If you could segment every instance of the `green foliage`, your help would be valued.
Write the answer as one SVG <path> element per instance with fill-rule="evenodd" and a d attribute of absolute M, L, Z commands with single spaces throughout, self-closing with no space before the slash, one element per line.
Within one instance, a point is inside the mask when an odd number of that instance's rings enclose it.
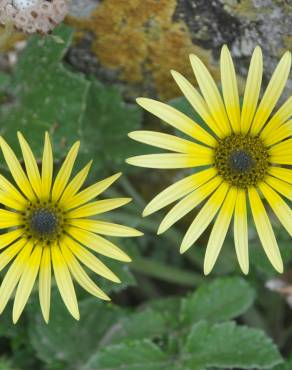
<path fill-rule="evenodd" d="M 109 87 L 105 88 L 99 81 L 92 80 L 87 100 L 85 113 L 83 119 L 84 124 L 82 130 L 86 153 L 91 156 L 97 159 L 101 168 L 104 168 L 105 164 L 109 164 L 114 170 L 123 170 L 125 167 L 125 159 L 133 154 L 137 144 L 128 138 L 127 134 L 131 131 L 139 128 L 139 124 L 141 120 L 141 111 L 137 106 L 126 105 L 117 89 L 113 87 Z"/>
<path fill-rule="evenodd" d="M 282 361 L 276 347 L 269 338 L 267 338 L 263 332 L 245 327 L 235 325 L 235 323 L 230 322 L 212 325 L 205 322 L 200 322 L 193 326 L 183 349 L 183 356 L 190 357 L 186 362 L 187 367 L 192 368 L 204 369 L 210 366 L 229 368 L 239 367 L 245 369 L 270 367 Z"/>
<path fill-rule="evenodd" d="M 9 359 L 4 358 L 0 358 L 0 370 L 20 370 L 16 368 Z"/>
<path fill-rule="evenodd" d="M 148 340 L 136 341 L 128 343 L 123 343 L 118 345 L 114 345 L 104 349 L 90 359 L 89 362 L 82 370 L 93 370 L 97 369 L 102 370 L 116 370 L 120 369 L 129 370 L 156 370 L 169 369 L 172 364 L 171 360 L 167 358 L 167 355 L 155 344 Z"/>
<path fill-rule="evenodd" d="M 64 149 L 79 137 L 88 91 L 90 84 L 82 76 L 71 72 L 62 65 L 61 61 L 72 40 L 72 30 L 66 27 L 62 27 L 57 31 L 65 43 L 57 44 L 50 36 L 43 39 L 37 36 L 30 39 L 28 46 L 20 57 L 8 87 L 5 88 L 11 99 L 11 104 L 3 106 L 0 112 L 1 126 L 1 132 L 13 146 L 17 148 L 16 130 L 22 131 L 29 140 L 37 154 L 41 155 L 41 144 L 44 139 L 44 131 L 47 130 L 53 133 L 54 137 L 55 150 L 59 156 L 64 156 Z"/>
<path fill-rule="evenodd" d="M 21 54 L 15 69 L 11 77 L 2 73 L 0 75 L 0 102 L 5 99 L 5 94 L 10 97 L 8 102 L 0 107 L 1 133 L 15 149 L 18 148 L 16 131 L 20 130 L 28 140 L 37 156 L 41 156 L 45 130 L 52 133 L 56 158 L 63 158 L 67 150 L 78 138 L 82 141 L 81 152 L 84 162 L 94 158 L 95 169 L 103 170 L 107 167 L 107 172 L 119 170 L 123 167 L 125 158 L 131 155 L 135 145 L 127 136 L 128 132 L 139 127 L 141 119 L 141 111 L 138 107 L 125 104 L 118 89 L 114 87 L 106 87 L 94 79 L 88 80 L 83 75 L 73 72 L 63 64 L 62 60 L 67 51 L 72 40 L 73 32 L 69 27 L 61 26 L 54 33 L 54 37 L 41 38 L 37 35 L 31 38 L 25 51 Z M 63 40 L 63 43 L 56 42 L 56 37 Z"/>
<path fill-rule="evenodd" d="M 57 363 L 61 364 L 67 369 L 101 370 L 118 369 L 132 370 L 137 369 L 169 369 L 174 360 L 176 364 L 175 369 L 204 369 L 211 366 L 230 368 L 237 366 L 247 369 L 251 367 L 264 368 L 278 363 L 282 360 L 275 346 L 262 331 L 237 325 L 232 322 L 225 321 L 236 317 L 248 309 L 253 302 L 254 294 L 253 289 L 243 280 L 235 277 L 219 279 L 209 284 L 204 285 L 191 295 L 181 300 L 164 300 L 156 301 L 137 312 L 133 312 L 88 298 L 80 304 L 81 322 L 74 322 L 60 301 L 54 302 L 54 314 L 49 325 L 44 324 L 39 313 L 35 310 L 31 311 L 30 336 L 31 342 L 39 358 L 51 367 Z"/>
<path fill-rule="evenodd" d="M 253 290 L 246 281 L 240 278 L 226 278 L 215 281 L 212 283 L 203 285 L 193 294 L 183 300 L 182 313 L 182 319 L 184 323 L 189 323 L 203 319 L 207 320 L 211 322 L 216 322 L 231 319 L 246 311 L 246 310 L 252 303 L 254 299 L 254 292 Z"/>

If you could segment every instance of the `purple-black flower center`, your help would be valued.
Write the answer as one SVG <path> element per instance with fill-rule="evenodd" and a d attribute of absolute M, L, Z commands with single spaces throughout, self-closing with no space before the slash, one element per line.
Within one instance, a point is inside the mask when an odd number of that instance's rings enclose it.
<path fill-rule="evenodd" d="M 32 214 L 30 220 L 30 227 L 32 232 L 41 236 L 48 236 L 55 233 L 57 231 L 59 222 L 56 214 L 53 210 L 44 208 L 42 208 L 35 210 Z"/>
<path fill-rule="evenodd" d="M 236 172 L 247 172 L 251 170 L 255 165 L 255 161 L 252 156 L 249 152 L 243 149 L 239 149 L 231 152 L 228 159 L 230 169 Z"/>

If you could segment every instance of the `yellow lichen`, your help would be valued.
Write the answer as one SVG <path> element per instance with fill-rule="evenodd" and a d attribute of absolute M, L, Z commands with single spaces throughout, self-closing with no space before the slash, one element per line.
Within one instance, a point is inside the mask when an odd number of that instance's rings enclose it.
<path fill-rule="evenodd" d="M 11 30 L 1 26 L 0 29 L 0 48 L 1 52 L 6 52 L 10 51 L 14 49 L 16 43 L 25 39 L 25 35 L 12 29 Z"/>
<path fill-rule="evenodd" d="M 174 22 L 173 17 L 177 5 L 175 0 L 104 0 L 93 12 L 89 19 L 71 18 L 67 21 L 79 30 L 90 32 L 95 36 L 92 45 L 92 50 L 102 65 L 118 71 L 120 79 L 132 83 L 143 82 L 144 78 L 150 79 L 161 97 L 170 98 L 180 95 L 179 91 L 173 82 L 170 73 L 170 69 L 178 70 L 195 83 L 188 58 L 189 53 L 195 53 L 206 63 L 217 80 L 219 76 L 218 68 L 210 64 L 211 56 L 209 52 L 192 43 L 191 36 L 185 23 L 180 20 Z"/>

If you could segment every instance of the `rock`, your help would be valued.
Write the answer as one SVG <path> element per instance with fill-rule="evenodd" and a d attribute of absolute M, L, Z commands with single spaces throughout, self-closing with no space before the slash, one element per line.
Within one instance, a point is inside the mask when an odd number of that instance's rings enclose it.
<path fill-rule="evenodd" d="M 119 84 L 129 99 L 142 95 L 167 99 L 181 95 L 169 72 L 172 69 L 178 70 L 195 83 L 188 58 L 189 53 L 195 53 L 204 61 L 218 82 L 220 78 L 218 60 L 221 48 L 224 43 L 228 45 L 235 59 L 237 72 L 245 79 L 251 54 L 256 44 L 263 48 L 265 70 L 264 75 L 264 85 L 268 81 L 278 60 L 285 50 L 292 48 L 291 26 L 292 4 L 291 0 L 215 0 L 211 1 L 199 0 L 106 0 L 102 1 L 92 0 L 72 0 L 70 16 L 67 21 L 77 29 L 76 42 L 66 58 L 77 69 L 87 74 L 93 74 L 103 82 Z M 240 87 L 242 90 L 243 84 L 241 79 Z"/>

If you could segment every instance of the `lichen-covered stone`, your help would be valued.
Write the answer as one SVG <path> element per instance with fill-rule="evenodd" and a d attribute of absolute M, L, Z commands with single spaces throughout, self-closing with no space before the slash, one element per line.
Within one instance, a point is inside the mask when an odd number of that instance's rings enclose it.
<path fill-rule="evenodd" d="M 265 59 L 265 70 L 264 83 L 268 80 L 279 58 L 286 49 L 290 49 L 292 45 L 291 30 L 292 6 L 289 1 L 281 0 L 217 0 L 213 1 L 197 0 L 102 0 L 73 0 L 74 9 L 68 22 L 78 30 L 75 44 L 68 56 L 69 61 L 77 68 L 86 73 L 91 72 L 106 83 L 120 83 L 129 98 L 142 94 L 151 96 L 158 95 L 163 98 L 171 98 L 180 94 L 172 80 L 169 70 L 174 68 L 187 76 L 191 81 L 195 82 L 188 60 L 189 53 L 195 53 L 205 62 L 218 82 L 220 76 L 218 65 L 218 59 L 221 46 L 225 43 L 229 46 L 236 61 L 237 70 L 241 76 L 246 76 L 251 52 L 257 44 L 262 47 Z"/>

